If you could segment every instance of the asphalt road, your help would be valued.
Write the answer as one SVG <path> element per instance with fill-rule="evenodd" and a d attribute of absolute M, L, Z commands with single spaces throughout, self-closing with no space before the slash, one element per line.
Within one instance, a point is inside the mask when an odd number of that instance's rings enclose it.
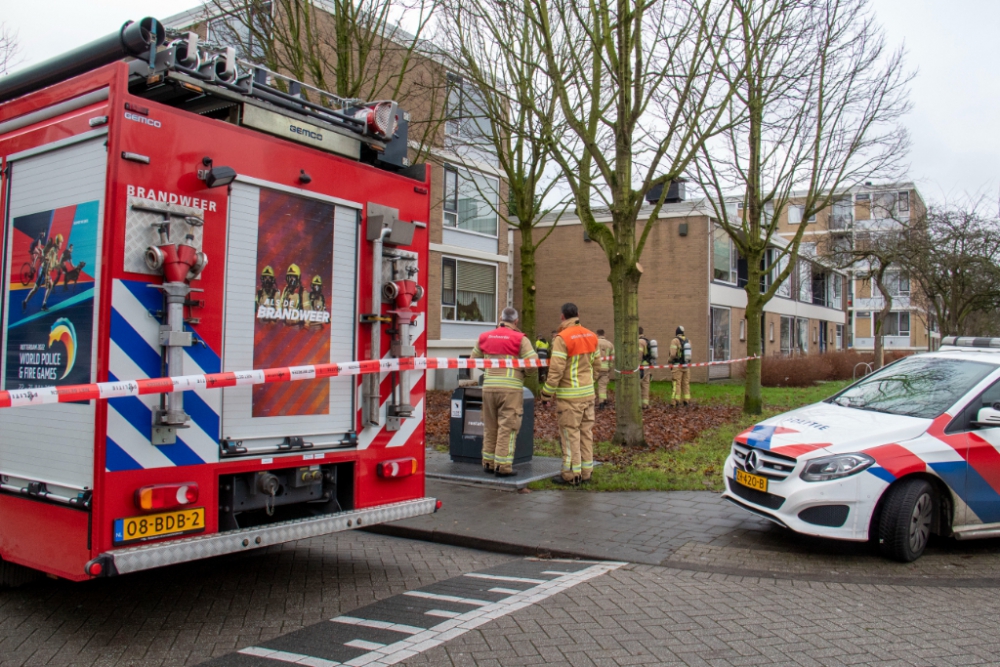
<path fill-rule="evenodd" d="M 322 667 L 338 665 L 780 665 L 967 665 L 1000 663 L 1000 596 L 996 584 L 954 586 L 837 582 L 835 571 L 785 578 L 644 565 L 531 559 L 356 532 L 124 577 L 76 584 L 51 580 L 0 593 L 0 667 L 56 665 L 95 666 L 241 665 L 268 667 L 294 663 Z"/>

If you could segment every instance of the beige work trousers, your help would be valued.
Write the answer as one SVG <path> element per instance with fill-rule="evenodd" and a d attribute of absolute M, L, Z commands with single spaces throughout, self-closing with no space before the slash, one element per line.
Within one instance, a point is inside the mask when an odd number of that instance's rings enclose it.
<path fill-rule="evenodd" d="M 595 408 L 592 399 L 574 401 L 557 399 L 556 403 L 557 417 L 563 454 L 562 471 L 563 480 L 571 481 L 579 476 L 583 481 L 591 478 L 594 466 L 593 455 L 593 429 L 595 418 Z"/>
<path fill-rule="evenodd" d="M 643 406 L 648 406 L 650 403 L 650 385 L 652 377 L 651 369 L 647 367 L 643 367 L 641 381 L 641 397 Z"/>
<path fill-rule="evenodd" d="M 603 402 L 607 401 L 608 395 L 607 391 L 610 378 L 610 371 L 606 369 L 599 371 L 597 379 L 597 393 L 598 401 Z"/>
<path fill-rule="evenodd" d="M 512 472 L 516 439 L 521 425 L 523 414 L 523 392 L 519 389 L 484 389 L 483 397 L 484 434 L 482 456 L 483 467 L 495 468 L 501 472 Z"/>
<path fill-rule="evenodd" d="M 672 400 L 675 405 L 681 401 L 689 401 L 691 397 L 690 390 L 690 368 L 673 368 L 673 385 Z"/>

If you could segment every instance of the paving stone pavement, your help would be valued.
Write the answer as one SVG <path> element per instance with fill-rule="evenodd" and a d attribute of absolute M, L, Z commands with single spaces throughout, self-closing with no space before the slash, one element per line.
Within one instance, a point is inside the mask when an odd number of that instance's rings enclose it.
<path fill-rule="evenodd" d="M 673 570 L 656 566 L 637 565 L 616 570 L 540 604 L 526 608 L 407 660 L 404 664 L 464 667 L 514 667 L 523 665 L 584 666 L 678 665 L 705 667 L 770 666 L 837 667 L 851 665 L 908 666 L 993 665 L 1000 663 L 1000 599 L 995 590 L 804 582 Z"/>
<path fill-rule="evenodd" d="M 0 590 L 0 667 L 68 666 L 79 667 L 105 666 L 168 667 L 194 664 L 282 635 L 387 597 L 478 569 L 511 561 L 513 557 L 357 532 L 349 532 L 292 543 L 238 555 L 216 558 L 125 576 L 86 582 L 46 581 L 11 590 Z"/>
<path fill-rule="evenodd" d="M 966 585 L 1000 585 L 1000 540 L 958 542 L 952 539 L 934 539 L 922 559 L 906 565 L 881 559 L 868 544 L 803 537 L 733 506 L 715 492 L 636 492 L 596 493 L 579 490 L 534 492 L 522 494 L 428 480 L 427 494 L 443 500 L 442 511 L 380 527 L 392 534 L 472 547 L 527 554 L 548 553 L 727 573 L 778 574 L 794 578 L 841 580 L 846 574 L 854 583 L 873 582 L 889 577 L 898 583 L 952 584 L 957 580 L 967 580 Z"/>

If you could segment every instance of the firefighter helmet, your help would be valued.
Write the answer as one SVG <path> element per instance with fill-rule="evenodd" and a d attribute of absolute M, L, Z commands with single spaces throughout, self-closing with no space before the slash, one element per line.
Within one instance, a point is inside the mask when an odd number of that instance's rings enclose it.
<path fill-rule="evenodd" d="M 269 277 L 273 278 L 275 276 L 273 268 L 269 265 L 265 266 L 261 273 L 261 277 Z"/>
<path fill-rule="evenodd" d="M 321 276 L 317 275 L 316 276 L 315 275 L 310 283 L 314 286 L 322 286 L 323 282 L 322 281 Z"/>
<path fill-rule="evenodd" d="M 301 273 L 300 269 L 297 265 L 293 263 L 287 268 L 286 276 L 290 275 L 294 275 L 296 278 L 301 277 Z"/>

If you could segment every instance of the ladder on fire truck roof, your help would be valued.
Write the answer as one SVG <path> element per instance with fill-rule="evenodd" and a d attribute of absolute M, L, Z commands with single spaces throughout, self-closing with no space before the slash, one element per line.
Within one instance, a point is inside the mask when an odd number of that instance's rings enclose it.
<path fill-rule="evenodd" d="M 139 97 L 201 115 L 266 131 L 271 130 L 265 122 L 246 123 L 244 111 L 246 105 L 282 115 L 358 141 L 362 149 L 356 158 L 386 168 L 400 170 L 409 167 L 407 133 L 410 114 L 400 110 L 394 101 L 365 102 L 341 97 L 264 67 L 238 58 L 233 47 L 219 47 L 202 42 L 194 31 L 176 35 L 169 42 L 163 25 L 152 17 L 136 22 L 127 22 L 120 31 L 60 56 L 0 79 L 0 103 L 124 58 L 134 58 L 129 64 L 129 92 Z M 292 141 L 320 133 L 306 126 L 300 129 L 299 136 L 284 136 Z"/>

